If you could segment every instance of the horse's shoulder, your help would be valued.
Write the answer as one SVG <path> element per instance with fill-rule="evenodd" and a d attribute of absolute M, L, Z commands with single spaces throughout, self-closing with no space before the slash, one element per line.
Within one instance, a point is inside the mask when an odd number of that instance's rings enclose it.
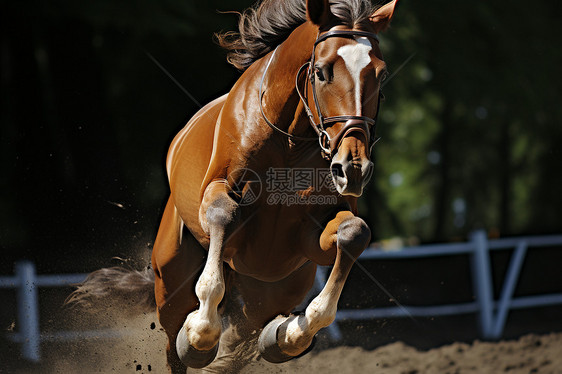
<path fill-rule="evenodd" d="M 228 93 L 215 99 L 204 106 L 198 111 L 176 135 L 169 146 L 167 157 L 167 171 L 169 176 L 170 174 L 173 161 L 187 139 L 196 140 L 191 138 L 204 135 L 205 138 L 212 139 L 214 132 L 214 128 L 221 111 L 228 97 Z"/>

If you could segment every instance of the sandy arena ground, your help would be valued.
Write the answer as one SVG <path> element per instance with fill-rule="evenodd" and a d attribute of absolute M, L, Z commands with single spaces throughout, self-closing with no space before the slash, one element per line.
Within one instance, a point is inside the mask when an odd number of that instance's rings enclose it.
<path fill-rule="evenodd" d="M 255 362 L 241 371 L 246 374 L 267 373 L 308 373 L 339 374 L 378 373 L 382 374 L 487 373 L 562 373 L 562 332 L 541 335 L 529 334 L 512 341 L 488 342 L 474 341 L 470 344 L 462 343 L 455 343 L 424 351 L 418 350 L 401 342 L 384 345 L 370 351 L 357 347 L 342 346 L 328 349 L 316 349 L 307 356 L 287 363 L 276 365 L 260 361 Z M 116 325 L 130 330 L 132 334 L 125 338 L 117 340 L 96 339 L 79 343 L 51 345 L 44 350 L 44 364 L 38 367 L 12 368 L 11 373 L 161 373 L 167 373 L 164 356 L 165 336 L 155 321 L 155 315 L 147 315 L 141 318 Z"/>
<path fill-rule="evenodd" d="M 312 372 L 341 374 L 347 373 L 413 374 L 454 373 L 526 373 L 562 373 L 562 333 L 538 336 L 534 335 L 526 335 L 515 341 L 504 341 L 493 343 L 476 341 L 471 344 L 456 343 L 427 351 L 419 351 L 400 342 L 387 345 L 371 351 L 367 351 L 357 347 L 342 347 L 326 350 L 309 356 L 297 361 L 284 364 L 275 367 L 258 363 L 255 368 L 250 368 L 246 373 L 297 373 Z"/>

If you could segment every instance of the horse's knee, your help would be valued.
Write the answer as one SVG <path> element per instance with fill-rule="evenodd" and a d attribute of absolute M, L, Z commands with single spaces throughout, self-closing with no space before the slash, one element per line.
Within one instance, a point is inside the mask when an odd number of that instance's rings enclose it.
<path fill-rule="evenodd" d="M 337 235 L 337 243 L 339 247 L 351 252 L 354 255 L 359 255 L 360 252 L 366 248 L 369 243 L 371 236 L 371 231 L 365 222 L 360 217 L 353 217 L 342 222 L 338 228 Z"/>
<path fill-rule="evenodd" d="M 226 195 L 222 195 L 215 199 L 207 206 L 205 214 L 206 223 L 209 230 L 209 235 L 211 229 L 218 229 L 227 232 L 233 227 L 238 220 L 239 216 L 239 207 L 236 202 Z"/>

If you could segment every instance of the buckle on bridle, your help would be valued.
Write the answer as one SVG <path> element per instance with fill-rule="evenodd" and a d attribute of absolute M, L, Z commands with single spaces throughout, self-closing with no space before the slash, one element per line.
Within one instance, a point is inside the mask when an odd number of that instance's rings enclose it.
<path fill-rule="evenodd" d="M 332 154 L 331 147 L 331 139 L 329 135 L 326 131 L 327 130 L 321 130 L 319 134 L 318 141 L 319 139 L 319 144 L 321 148 L 324 158 L 329 157 L 331 157 L 331 152 Z"/>

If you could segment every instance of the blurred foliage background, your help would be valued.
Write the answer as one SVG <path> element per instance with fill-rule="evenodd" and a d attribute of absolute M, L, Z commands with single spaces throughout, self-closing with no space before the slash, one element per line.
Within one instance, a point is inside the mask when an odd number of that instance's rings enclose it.
<path fill-rule="evenodd" d="M 240 74 L 225 62 L 225 53 L 212 41 L 213 32 L 236 29 L 237 16 L 223 12 L 249 7 L 253 1 L 132 0 L 62 1 L 1 1 L 0 8 L 0 149 L 2 173 L 0 180 L 0 274 L 10 273 L 14 260 L 29 257 L 39 263 L 39 272 L 93 270 L 114 256 L 149 255 L 168 190 L 164 167 L 165 154 L 172 137 L 203 104 L 228 91 Z M 561 207 L 562 177 L 560 79 L 562 27 L 555 2 L 492 1 L 455 2 L 436 0 L 426 2 L 402 0 L 391 29 L 382 36 L 382 49 L 393 76 L 384 88 L 386 98 L 381 111 L 379 130 L 382 140 L 375 149 L 376 173 L 360 203 L 361 215 L 367 219 L 377 240 L 395 236 L 419 238 L 423 243 L 460 240 L 479 227 L 501 236 L 562 232 Z M 161 70 L 162 66 L 194 97 L 193 101 Z"/>

